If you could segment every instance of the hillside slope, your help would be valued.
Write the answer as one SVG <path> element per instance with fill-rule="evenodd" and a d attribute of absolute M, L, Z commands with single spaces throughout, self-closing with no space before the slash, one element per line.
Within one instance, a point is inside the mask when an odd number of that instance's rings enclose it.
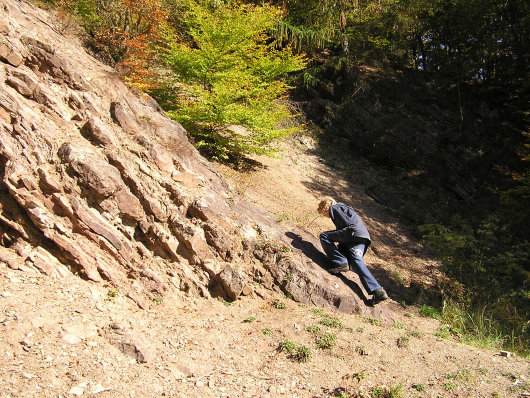
<path fill-rule="evenodd" d="M 294 137 L 286 145 L 283 157 L 257 159 L 266 167 L 239 176 L 222 169 L 234 188 L 191 146 L 182 127 L 170 121 L 150 99 L 137 96 L 119 81 L 114 71 L 91 58 L 72 37 L 65 37 L 53 17 L 23 1 L 1 0 L 0 23 L 0 173 L 0 395 L 18 397 L 96 396 L 107 397 L 188 396 L 223 397 L 332 396 L 339 392 L 366 395 L 375 387 L 401 388 L 404 395 L 516 396 L 528 386 L 529 362 L 462 345 L 436 336 L 440 324 L 417 315 L 417 309 L 397 304 L 432 284 L 437 268 L 404 228 L 380 206 L 365 195 L 361 186 L 337 177 L 311 150 L 314 143 L 306 137 Z M 374 245 L 366 259 L 393 299 L 372 308 L 353 272 L 337 277 L 326 272 L 316 236 L 320 230 L 330 228 L 329 220 L 314 217 L 319 196 L 329 193 L 359 208 L 374 236 Z M 288 339 L 293 341 L 302 362 L 277 348 Z"/>
<path fill-rule="evenodd" d="M 40 273 L 15 271 L 0 262 L 0 295 L 3 311 L 0 317 L 0 393 L 6 396 L 29 397 L 86 396 L 109 397 L 335 397 L 374 397 L 385 392 L 405 397 L 518 397 L 529 389 L 530 361 L 466 345 L 444 337 L 443 329 L 437 321 L 420 316 L 417 308 L 400 305 L 393 300 L 385 304 L 393 315 L 393 321 L 385 321 L 369 316 L 326 311 L 311 305 L 300 305 L 279 293 L 269 292 L 257 285 L 254 296 L 242 297 L 233 303 L 186 294 L 165 297 L 147 310 L 143 310 L 117 290 L 75 277 L 51 278 Z M 232 179 L 232 184 L 245 184 L 245 197 L 278 210 L 278 218 L 300 217 L 307 225 L 312 220 L 304 219 L 315 197 L 301 189 L 308 175 L 325 182 L 327 167 L 309 167 L 317 159 L 295 140 L 286 144 L 286 152 L 278 159 L 261 159 L 271 165 L 276 162 L 291 166 L 289 176 L 280 179 L 272 167 Z M 300 361 L 279 349 L 288 339 L 297 348 L 306 347 L 311 356 L 307 362 Z M 370 255 L 370 263 L 392 267 L 394 256 L 383 249 Z M 393 248 L 391 240 L 386 240 L 381 230 L 391 232 L 398 224 L 375 225 L 380 247 Z M 273 192 L 282 193 L 286 188 L 297 201 L 272 201 Z M 422 260 L 403 250 L 401 257 L 408 259 L 409 266 L 420 267 Z M 315 233 L 330 221 L 319 218 L 307 227 Z M 393 265 L 406 279 L 416 274 Z M 384 213 L 375 203 L 370 214 Z M 356 191 L 360 200 L 371 202 L 360 191 Z M 301 213 L 294 213 L 294 203 L 299 204 Z M 387 271 L 378 268 L 378 277 Z"/>
<path fill-rule="evenodd" d="M 369 308 L 365 297 L 352 295 L 347 283 L 339 283 L 324 270 L 325 263 L 318 259 L 317 239 L 299 228 L 279 224 L 271 213 L 237 197 L 224 180 L 190 143 L 185 130 L 166 116 L 152 99 L 135 94 L 118 77 L 115 71 L 91 58 L 74 37 L 63 36 L 59 21 L 22 1 L 6 1 L 2 11 L 0 59 L 0 173 L 2 180 L 0 187 L 0 258 L 12 268 L 25 271 L 35 268 L 52 277 L 71 274 L 116 288 L 146 310 L 156 300 L 182 291 L 204 297 L 223 297 L 233 300 L 242 294 L 254 294 L 254 282 L 288 293 L 297 301 L 335 308 L 348 313 L 377 313 L 376 317 L 391 318 L 384 308 Z M 315 254 L 309 263 L 307 254 L 291 245 L 293 234 L 306 242 Z"/>

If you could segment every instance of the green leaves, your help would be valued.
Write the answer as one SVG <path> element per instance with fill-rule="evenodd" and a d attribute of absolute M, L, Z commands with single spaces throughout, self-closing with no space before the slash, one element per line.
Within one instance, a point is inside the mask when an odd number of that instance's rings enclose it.
<path fill-rule="evenodd" d="M 259 7 L 228 2 L 213 9 L 205 1 L 190 2 L 190 7 L 184 15 L 185 39 L 169 43 L 167 51 L 163 57 L 180 89 L 179 96 L 175 96 L 170 115 L 182 124 L 197 140 L 197 145 L 206 150 L 207 154 L 220 160 L 226 160 L 252 153 L 271 153 L 274 140 L 294 132 L 293 128 L 280 128 L 278 123 L 293 116 L 281 100 L 289 88 L 284 79 L 289 73 L 302 69 L 305 61 L 301 55 L 293 56 L 290 47 L 281 47 L 269 38 L 268 32 L 281 16 L 279 9 L 266 5 Z M 243 126 L 234 129 L 230 126 Z"/>

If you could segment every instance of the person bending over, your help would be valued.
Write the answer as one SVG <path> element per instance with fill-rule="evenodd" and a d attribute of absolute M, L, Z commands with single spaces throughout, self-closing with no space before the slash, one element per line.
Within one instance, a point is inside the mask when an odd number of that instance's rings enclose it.
<path fill-rule="evenodd" d="M 323 249 L 331 263 L 331 267 L 327 271 L 334 274 L 348 271 L 350 268 L 359 275 L 361 282 L 368 293 L 373 296 L 372 303 L 376 304 L 387 299 L 388 295 L 374 277 L 367 267 L 363 259 L 367 249 L 371 242 L 369 233 L 362 221 L 355 211 L 350 207 L 342 203 L 337 203 L 332 197 L 326 197 L 321 200 L 317 210 L 320 214 L 331 219 L 336 227 L 336 230 L 325 231 L 320 234 L 320 241 Z"/>

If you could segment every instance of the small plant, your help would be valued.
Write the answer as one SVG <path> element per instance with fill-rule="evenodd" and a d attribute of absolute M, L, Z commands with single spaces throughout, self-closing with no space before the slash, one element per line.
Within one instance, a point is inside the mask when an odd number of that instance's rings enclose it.
<path fill-rule="evenodd" d="M 303 345 L 296 346 L 295 343 L 287 339 L 280 343 L 278 350 L 287 354 L 291 358 L 296 360 L 300 362 L 306 362 L 310 360 L 312 355 L 310 349 Z"/>
<path fill-rule="evenodd" d="M 356 347 L 355 350 L 359 355 L 363 356 L 368 355 L 368 351 L 366 349 L 363 345 L 360 345 Z"/>
<path fill-rule="evenodd" d="M 320 320 L 320 323 L 323 325 L 333 328 L 337 328 L 339 329 L 344 327 L 344 325 L 341 320 L 335 317 L 326 316 Z"/>
<path fill-rule="evenodd" d="M 390 388 L 388 392 L 388 398 L 399 398 L 403 396 L 402 386 L 403 385 L 399 384 L 398 385 L 390 387 Z"/>
<path fill-rule="evenodd" d="M 398 321 L 395 321 L 394 324 L 394 328 L 399 329 L 403 329 L 404 327 L 403 323 Z"/>
<path fill-rule="evenodd" d="M 364 328 L 363 327 L 359 327 L 355 330 L 360 333 L 364 332 Z"/>
<path fill-rule="evenodd" d="M 292 273 L 288 273 L 287 275 L 286 273 L 284 280 L 289 283 L 292 283 L 294 280 L 293 274 Z"/>
<path fill-rule="evenodd" d="M 318 348 L 323 349 L 329 349 L 336 345 L 336 336 L 332 334 L 325 334 L 317 340 L 317 344 Z"/>
<path fill-rule="evenodd" d="M 287 221 L 291 219 L 291 217 L 290 215 L 286 213 L 282 213 L 281 215 L 277 217 L 276 221 L 279 223 L 280 223 L 287 220 Z"/>
<path fill-rule="evenodd" d="M 266 328 L 262 330 L 262 333 L 265 335 L 270 335 L 272 332 L 272 330 L 268 328 Z"/>
<path fill-rule="evenodd" d="M 440 338 L 446 339 L 450 337 L 451 333 L 451 329 L 450 325 L 444 324 L 446 325 L 442 325 L 436 332 L 435 335 Z"/>
<path fill-rule="evenodd" d="M 370 397 L 389 398 L 401 398 L 403 395 L 402 387 L 401 385 L 397 385 L 397 386 L 390 387 L 382 386 L 377 386 L 371 389 L 370 392 Z"/>
<path fill-rule="evenodd" d="M 449 373 L 445 375 L 443 376 L 448 379 L 452 379 L 464 381 L 468 381 L 472 378 L 471 374 L 469 370 L 464 368 L 465 369 L 460 369 L 457 371 L 453 373 Z"/>
<path fill-rule="evenodd" d="M 278 309 L 282 309 L 286 308 L 286 304 L 280 300 L 276 300 L 272 305 L 274 308 Z"/>
<path fill-rule="evenodd" d="M 287 339 L 280 343 L 279 348 L 278 346 L 279 351 L 284 352 L 289 354 L 293 352 L 295 352 L 294 351 L 296 347 L 293 341 Z"/>
<path fill-rule="evenodd" d="M 523 392 L 527 393 L 530 392 L 530 382 L 526 381 L 527 382 L 517 383 L 518 378 L 515 385 L 511 386 L 509 390 L 512 392 L 518 393 Z M 521 393 L 521 396 L 525 396 L 527 395 L 522 395 Z"/>
<path fill-rule="evenodd" d="M 109 301 L 113 301 L 117 298 L 119 294 L 118 290 L 112 288 L 108 291 L 106 300 Z"/>
<path fill-rule="evenodd" d="M 458 388 L 457 384 L 451 381 L 450 381 L 443 384 L 443 388 L 448 391 L 452 391 Z"/>
<path fill-rule="evenodd" d="M 384 388 L 380 386 L 375 386 L 377 387 L 373 387 L 370 391 L 370 397 L 379 397 L 383 398 L 385 393 L 385 392 Z"/>
<path fill-rule="evenodd" d="M 223 304 L 226 306 L 231 306 L 235 303 L 232 301 L 231 301 L 223 300 Z"/>
<path fill-rule="evenodd" d="M 299 345 L 290 356 L 300 362 L 307 362 L 311 359 L 312 355 L 311 350 L 307 347 L 303 345 Z"/>
<path fill-rule="evenodd" d="M 316 307 L 312 309 L 312 311 L 315 315 L 324 316 L 325 314 L 322 308 Z"/>
<path fill-rule="evenodd" d="M 352 377 L 353 379 L 360 383 L 362 381 L 366 378 L 366 370 L 361 370 L 363 371 L 353 374 Z"/>
<path fill-rule="evenodd" d="M 402 336 L 397 339 L 397 346 L 400 348 L 404 348 L 408 346 L 410 338 L 406 336 Z"/>
<path fill-rule="evenodd" d="M 365 317 L 367 318 L 364 318 L 365 322 L 369 323 L 375 326 L 379 326 L 381 323 L 382 322 L 378 319 L 373 318 L 369 317 Z"/>
<path fill-rule="evenodd" d="M 321 329 L 319 326 L 308 326 L 306 329 L 309 333 L 316 334 L 320 333 Z"/>
<path fill-rule="evenodd" d="M 441 318 L 441 315 L 439 311 L 435 308 L 430 306 L 424 305 L 421 306 L 419 313 L 421 316 L 439 319 Z"/>
<path fill-rule="evenodd" d="M 424 391 L 425 387 L 425 385 L 423 384 L 413 384 L 415 385 L 410 386 L 414 389 L 420 392 Z"/>
<path fill-rule="evenodd" d="M 395 280 L 397 284 L 401 286 L 405 286 L 405 284 L 404 280 L 402 276 L 399 272 L 395 271 L 396 272 L 392 272 L 391 277 Z"/>
<path fill-rule="evenodd" d="M 412 337 L 419 338 L 420 338 L 424 335 L 422 333 L 416 330 L 412 330 L 414 331 L 408 331 L 407 334 Z"/>
<path fill-rule="evenodd" d="M 250 316 L 246 318 L 245 318 L 243 322 L 248 323 L 254 322 L 256 320 L 255 316 Z"/>

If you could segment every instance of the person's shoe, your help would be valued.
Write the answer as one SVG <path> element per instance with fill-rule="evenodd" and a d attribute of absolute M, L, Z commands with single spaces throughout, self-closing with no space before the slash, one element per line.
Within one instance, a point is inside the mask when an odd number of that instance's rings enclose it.
<path fill-rule="evenodd" d="M 373 297 L 372 301 L 374 305 L 379 303 L 389 298 L 385 290 L 381 287 L 381 288 L 375 290 L 373 294 Z"/>
<path fill-rule="evenodd" d="M 350 269 L 348 263 L 345 263 L 341 265 L 333 268 L 329 268 L 328 271 L 333 274 L 335 274 L 348 271 Z"/>

